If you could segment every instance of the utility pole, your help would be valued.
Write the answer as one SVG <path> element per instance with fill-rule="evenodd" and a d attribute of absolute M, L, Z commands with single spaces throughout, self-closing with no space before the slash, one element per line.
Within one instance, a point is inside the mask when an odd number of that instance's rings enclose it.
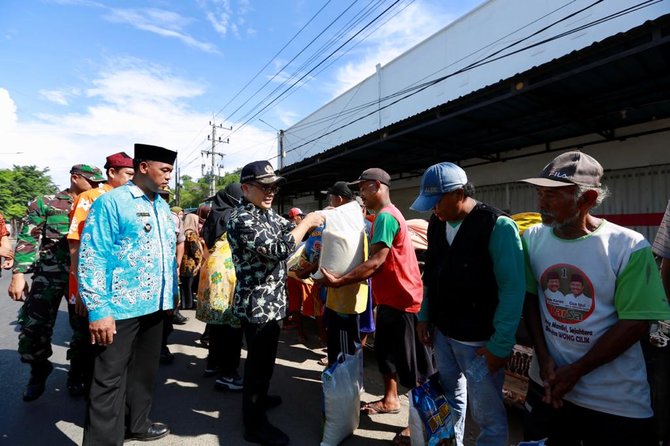
<path fill-rule="evenodd" d="M 210 121 L 209 124 L 212 128 L 212 134 L 207 136 L 211 143 L 211 150 L 202 150 L 201 153 L 211 156 L 210 185 L 210 196 L 213 196 L 216 192 L 216 158 L 217 154 L 221 159 L 221 164 L 223 159 L 224 154 L 216 151 L 215 148 L 218 143 L 229 143 L 229 139 L 223 140 L 219 136 L 217 140 L 216 131 L 217 129 L 232 130 L 232 127 L 228 128 L 225 127 L 221 124 L 216 125 L 215 121 Z M 204 176 L 204 169 L 205 165 L 204 163 L 201 165 Z"/>
<path fill-rule="evenodd" d="M 180 206 L 180 190 L 181 186 L 180 173 L 180 168 L 176 167 L 176 174 L 175 195 L 175 204 L 176 206 Z"/>

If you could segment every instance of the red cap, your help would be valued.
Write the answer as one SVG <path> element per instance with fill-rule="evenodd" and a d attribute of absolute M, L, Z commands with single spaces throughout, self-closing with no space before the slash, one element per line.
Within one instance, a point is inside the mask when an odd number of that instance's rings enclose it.
<path fill-rule="evenodd" d="M 305 215 L 301 210 L 300 208 L 294 207 L 289 210 L 288 213 L 289 218 L 293 218 L 296 216 L 301 215 Z"/>
<path fill-rule="evenodd" d="M 122 168 L 126 167 L 129 168 L 133 168 L 133 158 L 128 155 L 124 152 L 119 152 L 114 154 L 107 157 L 106 162 L 104 166 L 105 169 L 114 168 Z"/>

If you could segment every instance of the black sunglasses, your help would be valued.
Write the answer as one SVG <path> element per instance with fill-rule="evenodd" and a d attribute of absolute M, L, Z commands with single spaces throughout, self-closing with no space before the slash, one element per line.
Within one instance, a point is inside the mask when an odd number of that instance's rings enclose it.
<path fill-rule="evenodd" d="M 263 191 L 264 193 L 268 194 L 272 193 L 273 194 L 277 194 L 280 189 L 279 185 L 274 184 L 266 185 L 262 183 L 257 182 L 253 182 L 250 184 L 252 184 Z"/>

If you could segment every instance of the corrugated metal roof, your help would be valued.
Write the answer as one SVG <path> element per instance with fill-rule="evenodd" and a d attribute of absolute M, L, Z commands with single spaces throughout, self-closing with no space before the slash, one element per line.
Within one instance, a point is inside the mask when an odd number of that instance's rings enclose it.
<path fill-rule="evenodd" d="M 355 178 L 365 167 L 380 166 L 392 174 L 419 173 L 429 165 L 441 161 L 460 161 L 478 158 L 485 162 L 500 161 L 503 152 L 541 144 L 550 150 L 552 142 L 594 133 L 601 135 L 603 141 L 614 138 L 618 128 L 662 118 L 670 117 L 670 14 L 542 65 L 383 128 L 286 167 L 280 171 L 289 179 L 282 196 L 320 190 L 338 180 Z"/>

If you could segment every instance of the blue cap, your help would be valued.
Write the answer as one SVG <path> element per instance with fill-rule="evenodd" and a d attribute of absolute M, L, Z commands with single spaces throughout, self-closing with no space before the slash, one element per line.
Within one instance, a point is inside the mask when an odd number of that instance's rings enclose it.
<path fill-rule="evenodd" d="M 440 200 L 443 194 L 463 187 L 468 182 L 466 173 L 461 167 L 449 162 L 442 162 L 429 167 L 424 173 L 421 182 L 419 195 L 409 209 L 420 212 L 427 212 L 433 209 Z"/>

